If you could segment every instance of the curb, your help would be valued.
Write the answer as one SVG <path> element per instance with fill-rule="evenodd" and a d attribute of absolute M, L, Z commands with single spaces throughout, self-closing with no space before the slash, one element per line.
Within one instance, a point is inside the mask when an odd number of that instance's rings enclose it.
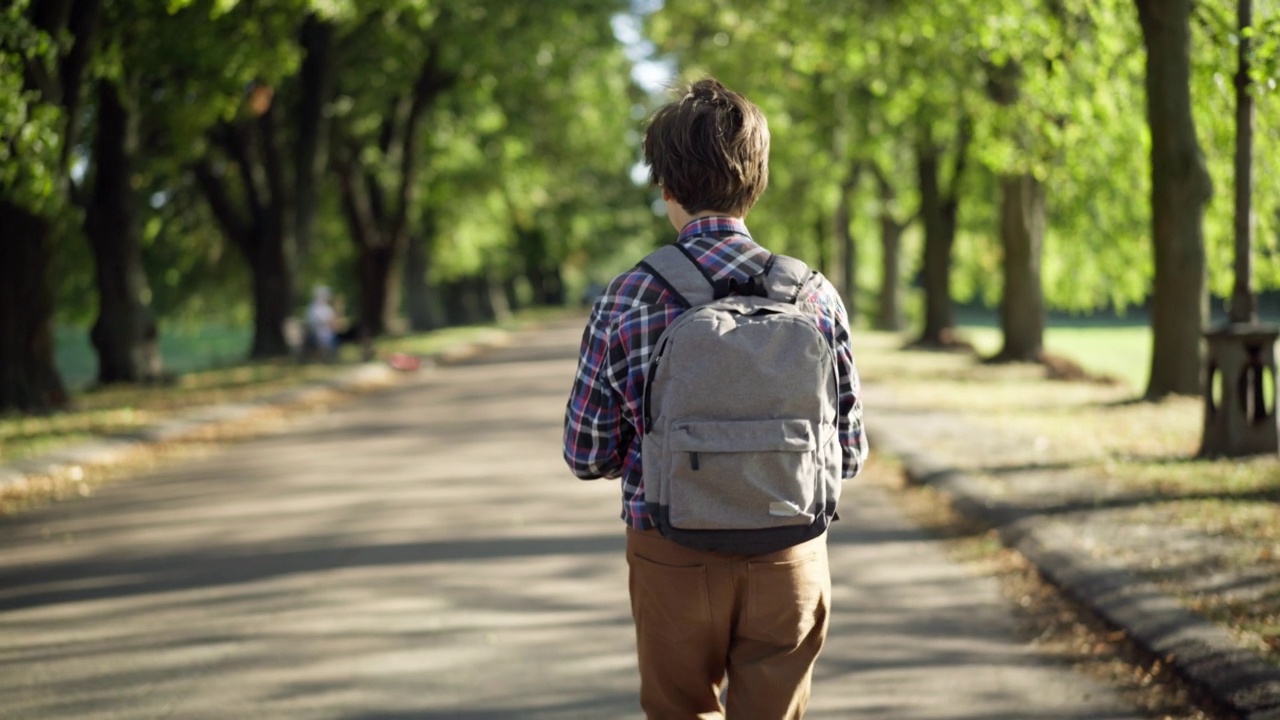
<path fill-rule="evenodd" d="M 400 381 L 406 375 L 382 362 L 366 362 L 341 372 L 330 378 L 309 383 L 247 402 L 198 406 L 173 418 L 121 435 L 90 440 L 44 454 L 0 466 L 0 491 L 26 484 L 29 478 L 81 473 L 84 466 L 110 465 L 139 449 L 156 444 L 181 440 L 203 431 L 246 420 L 268 409 L 303 404 L 332 392 L 350 393 L 388 387 Z M 485 350 L 502 345 L 509 340 L 510 331 L 495 330 L 493 335 L 480 340 L 445 349 L 421 358 L 424 369 L 465 359 Z"/>
<path fill-rule="evenodd" d="M 872 443 L 901 461 L 909 483 L 943 491 L 959 512 L 996 530 L 1004 545 L 1019 552 L 1065 593 L 1126 634 L 1140 650 L 1165 663 L 1224 708 L 1237 713 L 1240 720 L 1280 720 L 1280 669 L 1266 662 L 1258 654 L 1239 645 L 1225 629 L 1184 608 L 1178 601 L 1121 566 L 1093 557 L 1063 524 L 1009 504 L 987 493 L 976 479 L 913 447 L 908 435 L 882 429 L 870 431 Z"/>

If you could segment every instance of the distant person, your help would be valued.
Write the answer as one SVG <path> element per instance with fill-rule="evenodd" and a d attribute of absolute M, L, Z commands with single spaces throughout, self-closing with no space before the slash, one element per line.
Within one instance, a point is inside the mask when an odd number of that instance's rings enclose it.
<path fill-rule="evenodd" d="M 330 359 L 335 355 L 337 346 L 336 326 L 338 318 L 332 303 L 331 289 L 324 286 L 317 286 L 313 291 L 312 301 L 306 311 L 306 346 L 314 355 L 324 359 Z"/>
<path fill-rule="evenodd" d="M 703 495 L 689 512 L 733 516 L 739 497 L 755 481 L 803 483 L 827 478 L 836 487 L 858 473 L 866 455 L 860 396 L 845 307 L 831 283 L 799 261 L 775 255 L 752 239 L 743 220 L 767 186 L 769 135 L 765 118 L 756 106 L 711 78 L 694 83 L 652 116 L 643 140 L 643 153 L 678 236 L 674 242 L 614 279 L 594 303 L 582 341 L 579 365 L 566 412 L 563 453 L 572 471 L 582 479 L 621 478 L 632 613 L 636 628 L 641 707 L 650 719 L 715 718 L 777 720 L 803 717 L 809 700 L 813 665 L 824 643 L 829 621 L 830 583 L 825 530 L 829 515 L 809 523 L 797 501 L 757 502 L 749 509 L 758 517 L 747 531 L 675 520 L 676 490 L 665 496 L 649 484 L 687 491 L 719 472 L 720 494 Z M 766 382 L 788 405 L 822 408 L 818 421 L 781 417 L 725 422 L 755 389 L 734 384 L 736 370 L 708 371 L 691 354 L 654 356 L 660 338 L 687 310 L 694 319 L 707 307 L 688 297 L 726 298 L 744 305 L 775 300 L 775 286 L 791 289 L 783 299 L 806 330 L 814 366 L 826 369 L 809 380 Z M 701 404 L 707 417 L 674 424 L 650 393 L 668 402 Z M 736 367 L 764 360 L 780 348 L 748 344 Z M 760 474 L 751 459 L 771 455 L 784 464 Z M 706 385 L 690 386 L 684 369 L 698 364 Z M 770 547 L 769 552 L 711 550 L 726 547 Z M 823 509 L 834 512 L 834 497 Z"/>

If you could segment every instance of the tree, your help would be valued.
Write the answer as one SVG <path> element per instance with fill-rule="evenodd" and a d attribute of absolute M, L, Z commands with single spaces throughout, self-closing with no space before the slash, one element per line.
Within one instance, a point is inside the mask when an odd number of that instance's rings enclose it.
<path fill-rule="evenodd" d="M 397 309 L 393 287 L 393 271 L 408 242 L 421 143 L 419 132 L 425 113 L 455 81 L 455 76 L 442 62 L 442 40 L 429 40 L 413 81 L 404 92 L 394 98 L 380 126 L 377 152 L 394 171 L 395 177 L 388 182 L 362 159 L 363 154 L 353 137 L 348 136 L 337 162 L 342 201 L 352 237 L 359 250 L 358 268 L 361 289 L 360 318 L 362 332 L 370 336 L 380 335 L 387 331 L 391 317 Z"/>
<path fill-rule="evenodd" d="M 772 4 L 745 13 L 726 5 L 683 5 L 665 8 L 649 20 L 650 33 L 683 65 L 683 74 L 691 78 L 710 71 L 731 87 L 744 93 L 765 111 L 772 135 L 770 188 L 751 215 L 751 227 L 770 248 L 804 257 L 836 282 L 852 315 L 857 306 L 859 269 L 870 255 L 857 245 L 859 179 L 873 160 L 897 171 L 895 163 L 882 157 L 896 139 L 867 131 L 883 114 L 880 99 L 868 88 L 876 74 L 879 33 L 888 13 L 883 3 L 871 3 L 855 19 L 832 3 Z"/>
<path fill-rule="evenodd" d="M 159 373 L 156 320 L 149 307 L 150 292 L 142 261 L 136 196 L 133 179 L 138 140 L 138 121 L 136 112 L 127 106 L 119 82 L 104 78 L 98 80 L 95 106 L 96 122 L 91 163 L 92 185 L 85 214 L 84 231 L 92 249 L 95 262 L 98 297 L 98 314 L 91 331 L 91 341 L 98 354 L 98 383 L 103 384 L 140 381 Z"/>
<path fill-rule="evenodd" d="M 924 231 L 924 251 L 921 275 L 925 297 L 924 328 L 915 344 L 927 347 L 945 346 L 952 343 L 955 324 L 954 306 L 951 288 L 952 253 L 957 229 L 962 180 L 968 157 L 968 148 L 971 137 L 970 120 L 965 117 L 960 120 L 955 132 L 951 157 L 951 170 L 946 180 L 942 180 L 942 165 L 946 158 L 944 146 L 936 140 L 930 123 L 922 123 L 916 145 L 916 166 L 920 191 L 920 213 Z"/>
<path fill-rule="evenodd" d="M 994 131 L 1012 149 L 1010 161 L 990 164 L 999 177 L 998 230 L 1002 252 L 1002 280 L 999 310 L 1003 347 L 992 359 L 996 361 L 1040 361 L 1043 349 L 1043 335 L 1046 321 L 1041 276 L 1041 261 L 1046 220 L 1044 185 L 1036 175 L 1033 121 L 1021 107 L 1027 48 L 1018 43 L 1019 39 L 993 34 L 983 37 L 979 50 L 987 80 L 987 95 L 996 107 L 995 124 L 1004 126 Z M 1029 51 L 1055 61 L 1053 45 L 1045 44 L 1046 38 L 1031 35 L 1030 41 L 1038 46 Z"/>
<path fill-rule="evenodd" d="M 53 360 L 54 285 L 49 273 L 54 216 L 67 205 L 67 168 L 83 81 L 88 69 L 100 6 L 99 0 L 31 0 L 6 3 L 0 10 L 0 84 L 4 124 L 0 128 L 0 227 L 7 233 L 0 245 L 0 410 L 45 411 L 66 405 L 67 394 Z"/>
<path fill-rule="evenodd" d="M 626 106 L 627 77 L 619 47 L 609 31 L 609 16 L 623 4 L 561 0 L 536 7 L 502 2 L 445 2 L 425 13 L 412 10 L 412 3 L 382 2 L 337 41 L 341 58 L 333 162 L 344 214 L 359 257 L 362 326 L 369 335 L 386 331 L 400 309 L 398 281 L 406 277 L 413 296 L 410 315 L 426 321 L 432 281 L 467 278 L 454 287 L 471 297 L 465 306 L 496 311 L 516 303 L 514 273 L 536 300 L 562 301 L 565 291 L 561 270 L 575 237 L 582 235 L 563 214 L 600 188 L 584 182 L 603 163 L 623 182 L 628 148 L 620 144 L 621 128 L 609 135 L 602 152 L 599 118 Z M 446 296 L 455 317 L 475 317 Z M 601 91 L 593 95 L 579 91 L 589 85 Z M 596 84 L 611 72 L 613 84 Z M 465 218 L 451 211 L 454 206 L 467 210 Z"/>
<path fill-rule="evenodd" d="M 897 191 L 888 176 L 878 164 L 873 164 L 878 194 L 881 249 L 881 280 L 878 292 L 874 327 L 879 330 L 900 331 L 904 329 L 905 323 L 901 282 L 902 236 L 904 231 L 914 219 L 900 220 L 897 199 Z"/>
<path fill-rule="evenodd" d="M 321 159 L 322 118 L 328 97 L 328 16 L 319 16 L 308 0 L 283 0 L 261 7 L 245 4 L 213 13 L 228 32 L 257 38 L 255 45 L 210 41 L 194 70 L 209 89 L 216 89 L 220 111 L 206 127 L 202 145 L 206 150 L 190 166 L 226 240 L 242 255 L 251 272 L 254 315 L 251 357 L 262 358 L 285 355 L 290 351 L 283 330 L 293 311 L 297 279 L 295 223 L 311 234 Z M 345 3 L 318 3 L 336 16 L 350 11 Z"/>
<path fill-rule="evenodd" d="M 1246 105 L 1237 101 L 1242 50 L 1247 61 L 1248 94 L 1245 99 L 1260 119 L 1274 118 L 1280 110 L 1280 95 L 1275 90 L 1280 77 L 1280 13 L 1266 11 L 1269 6 L 1254 2 L 1251 32 L 1240 31 L 1232 3 L 1195 3 L 1192 19 L 1192 93 L 1195 124 L 1213 186 L 1237 188 L 1233 193 L 1216 194 L 1204 210 L 1204 233 L 1210 296 L 1227 300 L 1233 309 L 1241 304 L 1234 301 L 1237 278 L 1244 276 L 1259 289 L 1275 288 L 1280 281 L 1280 268 L 1276 251 L 1280 246 L 1280 219 L 1273 211 L 1280 206 L 1280 181 L 1275 160 L 1280 156 L 1280 128 L 1267 121 L 1258 122 L 1248 134 L 1251 138 L 1253 171 L 1246 178 L 1237 167 L 1242 127 L 1238 117 Z M 1247 219 L 1252 224 L 1253 252 L 1249 253 L 1249 267 L 1243 275 L 1236 274 L 1235 263 L 1244 260 L 1236 250 L 1239 223 Z M 1251 198 L 1254 211 L 1246 214 L 1236 210 L 1242 194 Z"/>
<path fill-rule="evenodd" d="M 1212 184 L 1196 133 L 1190 90 L 1191 54 L 1191 0 L 1135 0 L 1147 52 L 1147 113 L 1151 136 L 1151 195 L 1154 271 L 1151 299 L 1153 343 L 1151 374 L 1145 396 L 1152 400 L 1171 394 L 1198 394 L 1201 388 L 1201 332 L 1207 315 L 1206 270 L 1203 225 L 1205 207 L 1212 195 Z"/>
<path fill-rule="evenodd" d="M 210 132 L 211 143 L 225 155 L 219 164 L 211 157 L 200 158 L 192 168 L 226 239 L 244 256 L 253 276 L 254 333 L 250 356 L 257 358 L 280 356 L 290 352 L 284 336 L 285 321 L 292 313 L 295 274 L 292 239 L 290 232 L 291 217 L 279 124 L 280 111 L 274 111 L 270 88 L 261 84 L 253 91 L 260 99 L 250 101 L 249 117 L 233 122 L 222 122 Z M 239 187 L 238 197 L 230 188 Z"/>
<path fill-rule="evenodd" d="M 457 81 L 458 49 L 449 45 L 450 39 L 466 34 L 465 25 L 455 26 L 454 6 L 446 3 L 430 12 L 415 11 L 410 3 L 388 2 L 373 6 L 334 43 L 343 71 L 337 79 L 340 104 L 347 109 L 337 115 L 332 158 L 343 215 L 357 253 L 360 333 L 374 337 L 387 331 L 399 307 L 397 268 L 409 243 L 412 222 L 419 217 L 417 179 L 422 170 L 422 122 L 434 106 Z M 483 12 L 473 8 L 465 12 Z"/>

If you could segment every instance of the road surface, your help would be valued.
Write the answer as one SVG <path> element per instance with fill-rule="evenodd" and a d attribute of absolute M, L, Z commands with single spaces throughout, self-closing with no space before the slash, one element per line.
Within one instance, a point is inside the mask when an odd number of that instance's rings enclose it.
<path fill-rule="evenodd" d="M 554 720 L 640 719 L 617 486 L 613 481 L 581 482 L 570 476 L 560 457 L 561 420 L 581 328 L 563 324 L 518 335 L 514 344 L 460 365 L 424 370 L 401 386 L 298 421 L 291 429 L 102 489 L 94 496 L 0 522 L 0 719 L 61 719 Z M 1100 719 L 1141 717 L 1105 688 L 1041 658 L 1016 637 L 1013 617 L 996 584 L 949 560 L 943 548 L 903 518 L 882 489 L 854 482 L 830 537 L 835 617 L 817 672 L 810 718 L 907 720 Z"/>

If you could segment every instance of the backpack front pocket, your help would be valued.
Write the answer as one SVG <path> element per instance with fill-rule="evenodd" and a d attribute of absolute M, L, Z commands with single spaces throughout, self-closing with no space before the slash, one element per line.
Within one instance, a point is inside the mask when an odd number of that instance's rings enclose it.
<path fill-rule="evenodd" d="M 668 494 L 670 523 L 674 528 L 715 530 L 756 529 L 811 524 L 815 518 L 813 505 L 817 476 L 817 438 L 810 421 L 801 419 L 737 421 L 681 421 L 671 427 L 668 439 Z"/>

